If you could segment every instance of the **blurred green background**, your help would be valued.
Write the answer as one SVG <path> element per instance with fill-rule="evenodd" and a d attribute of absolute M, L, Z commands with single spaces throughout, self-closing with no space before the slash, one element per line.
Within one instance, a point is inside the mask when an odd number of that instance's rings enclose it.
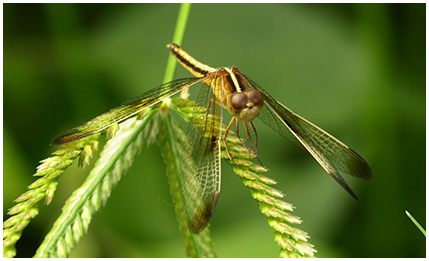
<path fill-rule="evenodd" d="M 255 80 L 275 97 L 294 111 L 337 137 L 364 157 L 372 168 L 373 178 L 369 182 L 345 177 L 361 198 L 362 204 L 356 203 L 317 163 L 307 152 L 284 140 L 258 120 L 254 123 L 258 129 L 262 162 L 271 170 L 266 174 L 280 183 L 275 186 L 286 194 L 285 200 L 296 205 L 295 213 L 305 221 L 297 227 L 309 233 L 320 257 L 426 257 L 425 239 L 403 212 L 407 209 L 426 228 L 425 125 L 425 18 L 425 4 L 194 4 L 182 47 L 196 58 L 214 67 L 235 66 Z M 4 4 L 3 80 L 3 215 L 29 184 L 36 179 L 32 176 L 39 161 L 49 156 L 55 148 L 49 146 L 50 140 L 64 131 L 80 124 L 162 83 L 168 53 L 165 45 L 171 41 L 179 8 L 179 4 Z M 184 257 L 185 253 L 175 217 L 159 148 L 154 144 L 139 155 L 131 169 L 114 190 L 107 204 L 94 217 L 88 233 L 73 253 L 73 257 Z M 259 212 L 257 203 L 228 165 L 224 164 L 222 171 L 222 193 L 211 226 L 216 253 L 221 257 L 277 257 L 279 250 L 265 217 Z M 28 226 L 17 245 L 18 257 L 31 257 L 59 214 L 64 201 L 81 184 L 89 170 L 79 169 L 75 163 L 61 178 L 55 198 L 50 206 L 42 206 L 39 216 Z M 188 77 L 189 73 L 179 67 L 177 77 Z"/>

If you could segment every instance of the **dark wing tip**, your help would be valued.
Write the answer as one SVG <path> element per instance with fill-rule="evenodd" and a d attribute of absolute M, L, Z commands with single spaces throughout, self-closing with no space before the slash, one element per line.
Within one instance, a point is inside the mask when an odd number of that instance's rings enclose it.
<path fill-rule="evenodd" d="M 192 219 L 185 219 L 187 220 L 187 224 L 190 231 L 195 234 L 198 234 L 206 228 L 213 214 L 213 211 L 212 213 L 211 208 L 206 208 L 204 212 L 194 216 Z"/>
<path fill-rule="evenodd" d="M 59 140 L 57 139 L 59 138 L 56 138 L 52 140 L 51 139 L 50 146 L 56 146 L 61 144 Z"/>
<path fill-rule="evenodd" d="M 51 146 L 55 146 L 63 144 L 72 142 L 83 138 L 93 134 L 97 132 L 90 132 L 84 133 L 76 132 L 76 128 L 75 128 L 53 139 L 50 143 Z"/>
<path fill-rule="evenodd" d="M 355 158 L 347 163 L 348 164 L 348 168 L 350 172 L 346 174 L 348 174 L 352 175 L 352 176 L 367 180 L 371 179 L 372 175 L 372 172 L 369 166 L 366 161 L 357 154 L 354 154 L 358 156 L 357 160 L 356 158 Z"/>
<path fill-rule="evenodd" d="M 61 135 L 61 136 L 54 138 L 50 143 L 51 146 L 56 146 L 73 141 L 74 140 L 76 140 L 72 138 L 68 135 Z"/>
<path fill-rule="evenodd" d="M 372 172 L 367 162 L 357 153 L 352 149 L 346 146 L 347 150 L 352 153 L 350 154 L 352 155 L 346 163 L 349 173 L 346 172 L 346 173 L 355 177 L 356 177 L 367 180 L 371 178 L 372 176 Z"/>
<path fill-rule="evenodd" d="M 364 171 L 361 172 L 360 178 L 367 180 L 371 179 L 372 177 L 372 172 L 368 165 L 366 163 L 366 169 L 365 167 Z"/>
<path fill-rule="evenodd" d="M 206 228 L 210 221 L 215 211 L 217 203 L 219 198 L 220 192 L 216 191 L 213 196 L 212 203 L 205 206 L 203 211 L 197 214 L 195 212 L 191 219 L 187 219 L 186 218 L 189 229 L 192 233 L 197 234 L 201 232 Z"/>
<path fill-rule="evenodd" d="M 335 175 L 329 172 L 328 173 L 329 175 L 347 191 L 359 204 L 360 202 L 360 200 L 356 193 L 345 183 L 345 181 L 339 178 Z"/>

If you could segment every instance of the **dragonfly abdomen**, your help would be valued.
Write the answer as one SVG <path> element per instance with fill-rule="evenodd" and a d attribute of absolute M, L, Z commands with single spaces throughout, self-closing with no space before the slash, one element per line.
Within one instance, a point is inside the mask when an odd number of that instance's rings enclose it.
<path fill-rule="evenodd" d="M 171 43 L 173 44 L 168 44 L 167 46 L 180 63 L 195 76 L 198 77 L 202 77 L 206 76 L 210 73 L 216 71 L 216 69 L 197 61 L 193 58 L 179 46 L 177 44 Z"/>

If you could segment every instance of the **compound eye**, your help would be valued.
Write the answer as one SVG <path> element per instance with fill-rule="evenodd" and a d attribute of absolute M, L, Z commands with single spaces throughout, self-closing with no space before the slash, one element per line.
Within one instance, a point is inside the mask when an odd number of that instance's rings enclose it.
<path fill-rule="evenodd" d="M 230 103 L 233 109 L 234 108 L 236 110 L 241 110 L 245 108 L 248 99 L 246 95 L 247 94 L 241 93 L 243 92 L 240 92 L 236 93 L 231 96 Z"/>
<path fill-rule="evenodd" d="M 249 91 L 247 95 L 249 100 L 254 103 L 255 106 L 259 106 L 263 104 L 263 100 L 264 100 L 262 95 L 259 90 L 253 89 Z"/>

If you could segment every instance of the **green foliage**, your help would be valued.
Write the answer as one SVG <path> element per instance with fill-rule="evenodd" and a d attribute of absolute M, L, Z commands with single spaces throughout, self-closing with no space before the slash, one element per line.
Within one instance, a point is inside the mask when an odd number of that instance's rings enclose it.
<path fill-rule="evenodd" d="M 138 153 L 143 142 L 142 135 L 142 131 L 154 113 L 151 112 L 141 119 L 134 117 L 119 124 L 119 128 L 116 132 L 114 137 L 109 140 L 104 147 L 94 167 L 84 183 L 71 196 L 65 203 L 62 213 L 56 221 L 37 251 L 35 257 L 68 257 L 71 251 L 87 231 L 93 215 L 101 206 L 105 204 L 115 186 L 132 163 L 134 156 Z"/>
<path fill-rule="evenodd" d="M 33 176 L 42 176 L 27 187 L 29 190 L 20 196 L 14 201 L 18 204 L 8 210 L 8 214 L 11 215 L 4 223 L 3 228 L 3 257 L 14 257 L 16 254 L 15 245 L 21 236 L 22 232 L 32 219 L 36 217 L 39 212 L 38 205 L 44 199 L 46 204 L 50 204 L 57 188 L 58 179 L 63 173 L 73 162 L 76 158 L 80 156 L 79 164 L 83 167 L 87 165 L 94 152 L 97 150 L 99 133 L 73 143 L 65 145 L 53 153 L 53 156 L 41 161 L 41 164 L 37 167 L 37 171 Z"/>

